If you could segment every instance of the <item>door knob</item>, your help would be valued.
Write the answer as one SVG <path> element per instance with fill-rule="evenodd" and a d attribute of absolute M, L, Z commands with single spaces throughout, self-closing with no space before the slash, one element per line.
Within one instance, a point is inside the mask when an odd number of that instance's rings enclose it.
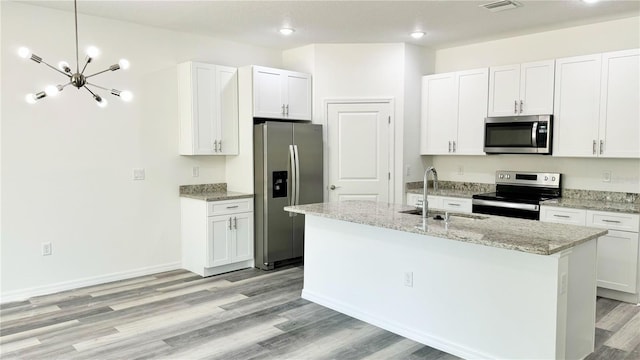
<path fill-rule="evenodd" d="M 332 190 L 336 190 L 334 189 L 339 188 L 339 186 L 331 185 L 330 188 Z"/>

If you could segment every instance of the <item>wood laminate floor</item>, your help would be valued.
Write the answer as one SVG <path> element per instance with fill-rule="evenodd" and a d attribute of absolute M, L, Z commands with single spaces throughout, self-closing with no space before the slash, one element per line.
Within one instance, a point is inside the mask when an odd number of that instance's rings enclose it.
<path fill-rule="evenodd" d="M 457 357 L 415 342 L 315 304 L 300 298 L 303 270 L 299 267 L 290 267 L 270 272 L 248 269 L 204 279 L 183 269 L 33 298 L 26 301 L 3 304 L 0 308 L 0 354 L 3 359 L 301 359 L 457 359 Z M 599 297 L 597 304 L 596 349 L 587 359 L 640 359 L 640 307 Z"/>

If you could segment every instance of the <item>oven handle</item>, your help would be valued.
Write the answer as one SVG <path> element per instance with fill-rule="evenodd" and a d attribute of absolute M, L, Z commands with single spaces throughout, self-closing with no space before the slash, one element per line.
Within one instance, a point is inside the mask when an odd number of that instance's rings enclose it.
<path fill-rule="evenodd" d="M 524 210 L 535 211 L 539 211 L 539 205 L 526 204 L 518 203 L 507 202 L 497 201 L 493 201 L 477 199 L 472 199 L 472 205 L 477 205 L 490 206 L 506 208 Z"/>

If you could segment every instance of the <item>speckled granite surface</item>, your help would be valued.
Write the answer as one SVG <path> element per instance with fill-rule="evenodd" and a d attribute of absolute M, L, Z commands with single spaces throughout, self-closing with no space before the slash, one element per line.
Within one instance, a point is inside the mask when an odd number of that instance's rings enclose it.
<path fill-rule="evenodd" d="M 477 194 L 491 192 L 495 192 L 495 185 L 493 184 L 448 181 L 438 181 L 438 190 L 434 192 L 432 181 L 428 181 L 428 191 L 429 195 L 443 196 L 465 198 L 471 198 L 473 194 Z M 423 190 L 423 182 L 412 182 L 406 184 L 408 194 L 409 193 L 413 193 L 422 194 Z"/>
<path fill-rule="evenodd" d="M 431 217 L 427 220 L 426 231 L 422 227 L 422 218 L 418 215 L 403 214 L 398 212 L 413 209 L 413 207 L 395 204 L 379 203 L 367 201 L 347 201 L 339 203 L 322 203 L 285 207 L 285 210 L 305 214 L 413 233 L 422 234 L 459 241 L 542 255 L 552 254 L 606 234 L 607 230 L 578 226 L 541 222 L 533 220 L 525 220 L 505 217 L 482 215 L 480 219 L 473 219 L 462 217 L 452 216 L 448 224 L 441 220 L 435 220 Z"/>
<path fill-rule="evenodd" d="M 237 199 L 244 198 L 253 198 L 253 194 L 234 192 L 227 191 L 227 187 L 226 183 L 218 183 L 214 184 L 181 185 L 179 189 L 181 197 L 185 197 L 190 198 L 207 201 L 216 201 Z"/>
<path fill-rule="evenodd" d="M 558 199 L 549 200 L 542 203 L 543 205 L 601 211 L 619 212 L 640 214 L 640 194 L 636 193 L 613 192 L 567 189 L 563 189 L 562 198 Z"/>

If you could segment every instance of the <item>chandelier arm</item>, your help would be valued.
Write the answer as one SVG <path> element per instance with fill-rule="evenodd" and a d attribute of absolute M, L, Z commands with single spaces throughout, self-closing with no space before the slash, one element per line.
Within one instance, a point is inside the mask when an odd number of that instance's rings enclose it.
<path fill-rule="evenodd" d="M 93 91 L 91 91 L 86 85 L 82 87 L 84 88 L 91 93 L 94 98 L 97 96 Z"/>
<path fill-rule="evenodd" d="M 111 68 L 108 68 L 102 71 L 100 71 L 96 73 L 95 73 L 84 77 L 87 79 L 94 76 L 104 73 L 104 72 L 111 71 Z"/>
<path fill-rule="evenodd" d="M 108 89 L 104 87 L 91 83 L 87 82 L 86 85 L 88 85 L 101 89 L 105 91 L 111 91 L 111 89 Z"/>
<path fill-rule="evenodd" d="M 91 57 L 87 57 L 86 63 L 85 64 L 81 72 L 79 73 L 82 75 L 86 69 L 86 68 L 91 61 L 92 59 Z"/>
<path fill-rule="evenodd" d="M 78 47 L 79 49 L 78 35 L 78 31 L 77 12 L 77 0 L 74 0 L 74 8 L 75 24 L 75 28 L 76 48 L 76 73 L 79 73 L 79 52 Z"/>
<path fill-rule="evenodd" d="M 43 60 L 39 61 L 44 64 L 50 68 L 68 77 L 69 78 L 71 78 L 71 75 L 68 74 L 49 64 Z"/>

